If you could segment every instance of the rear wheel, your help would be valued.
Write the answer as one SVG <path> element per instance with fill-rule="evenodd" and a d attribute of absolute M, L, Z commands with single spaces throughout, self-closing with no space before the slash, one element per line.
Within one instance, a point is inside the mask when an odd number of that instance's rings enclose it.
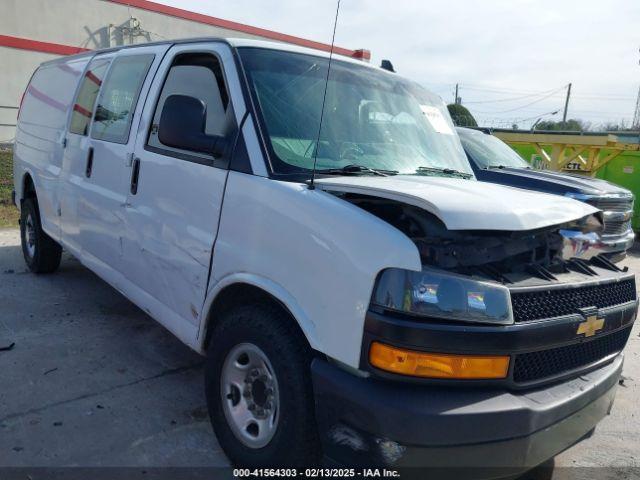
<path fill-rule="evenodd" d="M 59 244 L 46 234 L 42 229 L 37 201 L 35 198 L 28 198 L 23 201 L 21 209 L 21 218 L 20 225 L 22 249 L 25 261 L 30 270 L 35 273 L 50 273 L 56 270 L 60 264 L 62 249 Z"/>
<path fill-rule="evenodd" d="M 255 304 L 238 307 L 225 313 L 214 330 L 205 368 L 205 387 L 211 421 L 219 442 L 226 454 L 235 465 L 249 467 L 300 467 L 319 464 L 319 447 L 310 374 L 311 351 L 300 333 L 291 327 L 289 320 L 279 309 L 266 305 Z"/>

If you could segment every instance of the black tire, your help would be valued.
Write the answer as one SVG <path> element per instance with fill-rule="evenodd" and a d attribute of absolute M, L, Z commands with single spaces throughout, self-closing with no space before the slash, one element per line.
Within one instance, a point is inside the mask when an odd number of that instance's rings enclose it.
<path fill-rule="evenodd" d="M 556 459 L 552 458 L 531 470 L 519 478 L 518 480 L 552 480 L 554 474 L 555 464 L 555 460 Z"/>
<path fill-rule="evenodd" d="M 20 227 L 22 250 L 25 261 L 30 270 L 34 273 L 52 273 L 60 266 L 62 247 L 49 236 L 42 229 L 37 201 L 35 198 L 27 198 L 22 202 Z"/>
<path fill-rule="evenodd" d="M 314 402 L 310 371 L 312 353 L 305 339 L 281 310 L 273 306 L 258 303 L 237 307 L 223 313 L 213 332 L 205 367 L 205 386 L 208 408 L 213 428 L 221 446 L 234 465 L 240 467 L 302 467 L 319 465 L 320 451 L 315 415 Z M 272 437 L 266 445 L 260 448 L 246 446 L 234 432 L 225 415 L 222 392 L 222 369 L 229 353 L 240 344 L 251 344 L 258 347 L 266 356 L 274 371 L 277 385 L 279 418 Z"/>

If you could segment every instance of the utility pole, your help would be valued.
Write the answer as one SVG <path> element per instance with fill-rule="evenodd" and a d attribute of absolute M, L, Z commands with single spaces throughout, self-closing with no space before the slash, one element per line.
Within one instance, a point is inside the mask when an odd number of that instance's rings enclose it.
<path fill-rule="evenodd" d="M 456 106 L 459 102 L 458 89 L 459 91 L 459 85 L 460 84 L 456 83 L 455 91 L 454 104 L 456 104 Z"/>
<path fill-rule="evenodd" d="M 636 103 L 633 121 L 632 124 L 632 128 L 635 128 L 640 129 L 640 89 L 639 89 L 637 98 Z"/>
<path fill-rule="evenodd" d="M 572 83 L 569 83 L 568 86 L 567 92 L 564 109 L 563 116 L 563 124 L 566 124 L 567 113 L 568 107 L 571 91 Z"/>

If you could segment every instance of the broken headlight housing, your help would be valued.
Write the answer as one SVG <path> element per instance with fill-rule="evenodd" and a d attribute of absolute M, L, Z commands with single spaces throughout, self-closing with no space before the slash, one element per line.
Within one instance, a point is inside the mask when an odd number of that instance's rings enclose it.
<path fill-rule="evenodd" d="M 513 317 L 508 288 L 497 284 L 475 280 L 464 276 L 426 268 L 419 272 L 391 268 L 385 270 L 380 274 L 373 293 L 372 304 L 388 309 L 420 316 L 467 322 L 494 324 L 513 324 Z"/>

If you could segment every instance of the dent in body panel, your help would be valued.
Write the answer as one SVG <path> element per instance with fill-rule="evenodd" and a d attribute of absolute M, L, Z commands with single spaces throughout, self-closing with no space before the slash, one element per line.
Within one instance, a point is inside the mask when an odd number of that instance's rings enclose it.
<path fill-rule="evenodd" d="M 215 238 L 227 171 L 162 155 L 144 150 L 141 154 L 140 187 L 136 195 L 128 195 L 127 222 L 128 227 L 124 242 L 124 253 L 127 263 L 127 275 L 130 280 L 182 317 L 184 321 L 197 326 L 199 322 L 201 308 L 206 296 L 206 289 L 212 250 Z M 194 305 L 198 312 L 197 319 L 193 313 Z"/>
<path fill-rule="evenodd" d="M 357 368 L 365 315 L 376 276 L 383 269 L 393 267 L 420 271 L 421 265 L 417 249 L 408 237 L 378 218 L 322 190 L 309 190 L 306 185 L 279 181 L 230 171 L 213 260 L 213 292 L 220 290 L 217 283 L 236 274 L 263 279 L 289 294 L 303 313 L 302 320 L 288 304 L 289 299 L 278 298 L 293 312 L 307 337 L 314 347 L 331 357 Z M 207 304 L 213 302 L 210 294 Z"/>
<path fill-rule="evenodd" d="M 127 255 L 130 256 L 132 248 L 138 250 L 139 259 L 145 270 L 147 275 L 154 276 L 156 285 L 161 284 L 159 290 L 165 293 L 157 297 L 159 301 L 172 310 L 183 315 L 185 319 L 193 323 L 197 324 L 199 317 L 199 310 L 194 314 L 194 303 L 199 305 L 201 301 L 198 297 L 197 292 L 204 292 L 206 287 L 206 276 L 209 266 L 207 260 L 211 254 L 211 249 L 201 249 L 200 253 L 181 244 L 181 240 L 172 235 L 167 235 L 159 239 L 152 235 L 140 235 L 135 245 L 129 242 Z"/>
<path fill-rule="evenodd" d="M 349 193 L 384 198 L 411 205 L 427 211 L 436 216 L 450 230 L 478 230 L 525 231 L 548 227 L 574 221 L 597 212 L 596 208 L 581 202 L 560 196 L 534 192 L 466 179 L 413 175 L 397 175 L 388 177 L 372 176 L 345 176 L 317 179 L 318 188 L 335 192 Z"/>

